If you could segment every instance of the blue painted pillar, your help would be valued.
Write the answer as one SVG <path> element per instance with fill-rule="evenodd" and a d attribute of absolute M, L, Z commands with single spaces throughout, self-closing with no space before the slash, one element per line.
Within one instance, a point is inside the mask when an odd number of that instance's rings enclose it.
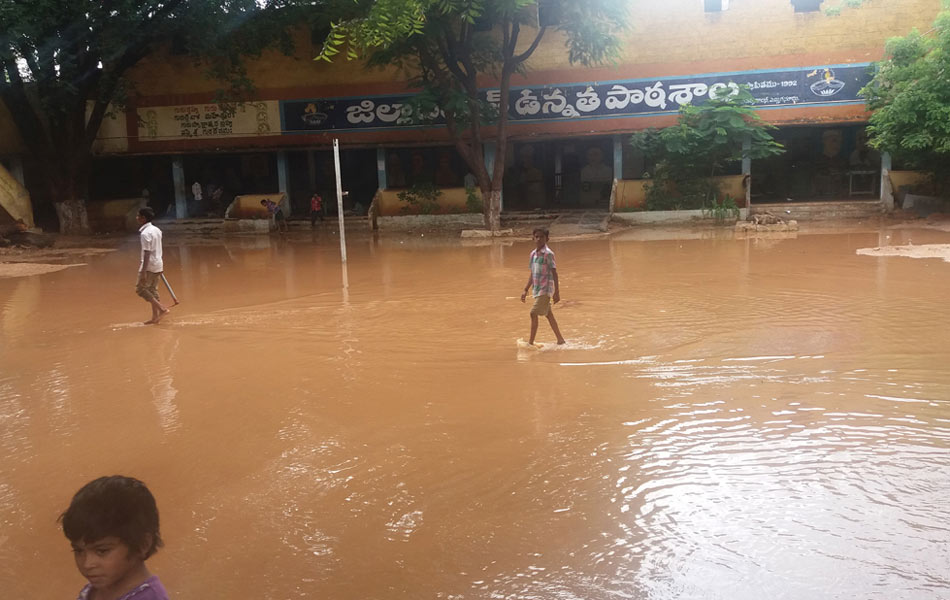
<path fill-rule="evenodd" d="M 377 171 L 378 187 L 381 191 L 387 189 L 386 158 L 386 149 L 378 146 L 376 155 L 377 161 Z"/>
<path fill-rule="evenodd" d="M 183 160 L 181 156 L 175 156 L 172 162 L 173 180 L 174 190 L 176 219 L 182 219 L 187 218 L 187 198 L 185 188 L 185 182 L 183 166 Z"/>
<path fill-rule="evenodd" d="M 289 191 L 289 171 L 286 151 L 280 150 L 277 154 L 278 191 L 284 194 L 285 198 L 285 202 L 283 208 L 285 214 L 289 217 L 292 212 Z"/>

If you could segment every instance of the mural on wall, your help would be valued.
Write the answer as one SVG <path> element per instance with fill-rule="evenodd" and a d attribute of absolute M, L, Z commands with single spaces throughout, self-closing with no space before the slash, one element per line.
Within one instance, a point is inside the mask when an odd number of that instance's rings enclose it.
<path fill-rule="evenodd" d="M 138 124 L 138 139 L 145 142 L 190 139 L 208 139 L 273 135 L 279 135 L 279 104 L 275 101 L 260 101 L 229 106 L 211 103 L 205 104 L 146 107 L 137 109 Z"/>
<path fill-rule="evenodd" d="M 860 64 L 715 74 L 602 83 L 587 83 L 511 89 L 509 117 L 516 122 L 633 116 L 678 111 L 682 105 L 701 103 L 721 90 L 737 90 L 740 85 L 748 85 L 758 107 L 783 107 L 815 104 L 864 102 L 857 93 L 871 79 L 870 64 Z M 315 131 L 372 129 L 416 126 L 407 101 L 412 95 L 404 94 L 358 98 L 280 101 L 281 121 L 284 133 L 303 133 Z M 498 103 L 499 90 L 484 90 L 484 96 L 489 102 Z M 444 124 L 444 120 L 435 114 L 434 124 Z"/>

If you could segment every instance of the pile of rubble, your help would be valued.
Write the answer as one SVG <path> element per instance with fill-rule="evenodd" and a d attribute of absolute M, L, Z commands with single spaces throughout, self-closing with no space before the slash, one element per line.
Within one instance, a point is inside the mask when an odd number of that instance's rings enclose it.
<path fill-rule="evenodd" d="M 20 220 L 11 227 L 0 229 L 0 247 L 37 248 L 46 248 L 53 245 L 54 239 L 51 235 L 30 231 L 23 221 Z"/>
<path fill-rule="evenodd" d="M 763 213 L 752 214 L 747 221 L 740 221 L 736 223 L 735 230 L 738 232 L 794 232 L 799 230 L 798 223 L 796 220 L 784 220 L 767 211 Z"/>

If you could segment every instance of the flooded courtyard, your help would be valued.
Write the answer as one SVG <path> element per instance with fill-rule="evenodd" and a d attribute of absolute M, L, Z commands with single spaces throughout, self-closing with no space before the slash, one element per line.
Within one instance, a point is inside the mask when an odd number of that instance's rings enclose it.
<path fill-rule="evenodd" d="M 692 239 L 650 239 L 628 232 L 600 240 L 550 240 L 558 261 L 562 302 L 554 309 L 568 345 L 525 351 L 515 341 L 528 336 L 528 307 L 518 300 L 528 274 L 529 240 L 479 245 L 431 235 L 348 235 L 348 266 L 342 271 L 337 236 L 326 228 L 310 236 L 184 240 L 165 235 L 165 271 L 182 303 L 158 326 L 142 326 L 149 306 L 133 294 L 138 258 L 137 238 L 68 270 L 0 280 L 0 576 L 7 598 L 73 598 L 83 583 L 56 520 L 77 488 L 97 476 L 120 473 L 144 479 L 157 497 L 166 546 L 148 563 L 175 598 L 474 599 L 929 599 L 950 597 L 950 266 L 939 258 L 859 255 L 856 250 L 892 245 L 950 244 L 950 233 L 917 229 L 824 233 L 777 240 L 701 234 Z M 550 345 L 554 338 L 543 318 L 537 339 Z"/>

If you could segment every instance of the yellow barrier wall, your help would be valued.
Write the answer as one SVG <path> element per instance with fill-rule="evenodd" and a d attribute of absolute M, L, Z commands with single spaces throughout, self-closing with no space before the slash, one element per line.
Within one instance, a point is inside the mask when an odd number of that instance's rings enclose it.
<path fill-rule="evenodd" d="M 889 177 L 895 194 L 899 193 L 901 186 L 922 186 L 926 188 L 923 193 L 929 192 L 932 185 L 929 173 L 918 171 L 889 171 Z"/>
<path fill-rule="evenodd" d="M 139 197 L 134 198 L 114 199 L 92 202 L 87 202 L 87 211 L 90 227 L 94 231 L 100 232 L 123 231 L 134 231 L 139 227 L 136 218 L 139 209 L 146 206 L 146 199 Z"/>
<path fill-rule="evenodd" d="M 419 209 L 399 199 L 397 194 L 407 190 L 395 189 L 378 191 L 378 216 L 397 216 L 409 214 L 420 214 Z M 467 197 L 466 188 L 441 188 L 442 195 L 438 199 L 439 210 L 431 214 L 470 213 L 466 205 Z M 479 190 L 475 190 L 476 196 L 481 197 Z"/>
<path fill-rule="evenodd" d="M 282 193 L 275 193 L 273 194 L 254 194 L 237 196 L 229 206 L 225 214 L 226 218 L 247 219 L 266 219 L 270 216 L 266 208 L 260 204 L 261 200 L 270 200 L 278 204 L 282 209 L 285 216 L 289 216 L 286 195 Z"/>
<path fill-rule="evenodd" d="M 29 228 L 34 228 L 34 224 L 32 207 L 29 192 L 0 164 L 0 205 L 9 214 L 13 221 L 21 219 L 26 223 Z"/>
<path fill-rule="evenodd" d="M 614 204 L 614 211 L 619 212 L 639 210 L 646 210 L 646 195 L 644 186 L 652 181 L 648 179 L 639 180 L 618 180 L 617 192 Z M 719 186 L 723 199 L 728 195 L 732 197 L 738 207 L 745 207 L 745 193 L 742 175 L 731 175 L 729 176 L 721 176 L 713 178 Z"/>

